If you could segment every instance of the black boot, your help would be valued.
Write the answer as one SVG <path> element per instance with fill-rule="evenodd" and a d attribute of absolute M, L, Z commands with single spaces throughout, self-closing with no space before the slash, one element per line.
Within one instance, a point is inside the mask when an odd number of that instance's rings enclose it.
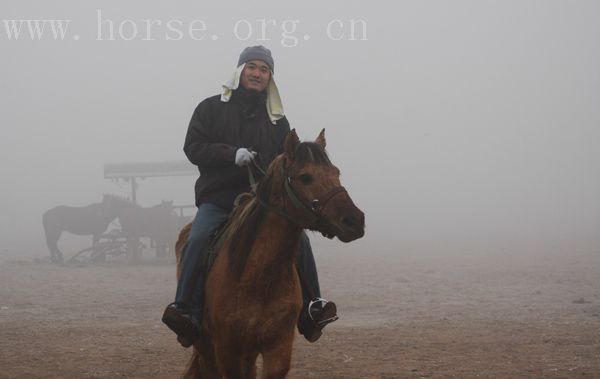
<path fill-rule="evenodd" d="M 322 334 L 322 329 L 328 324 L 335 321 L 339 318 L 337 315 L 337 308 L 335 303 L 327 301 L 321 298 L 315 298 L 303 310 L 298 323 L 298 328 L 301 334 L 310 342 L 314 342 L 318 340 Z"/>
<path fill-rule="evenodd" d="M 190 346 L 199 338 L 200 334 L 199 332 L 200 328 L 199 322 L 192 314 L 177 306 L 175 302 L 167 306 L 162 317 L 162 322 L 166 324 L 171 330 L 177 334 L 177 340 L 182 346 L 186 348 Z"/>

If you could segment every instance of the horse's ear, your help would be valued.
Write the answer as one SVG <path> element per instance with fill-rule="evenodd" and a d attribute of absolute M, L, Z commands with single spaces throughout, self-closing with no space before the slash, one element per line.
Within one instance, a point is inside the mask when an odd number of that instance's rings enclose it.
<path fill-rule="evenodd" d="M 286 137 L 283 144 L 284 152 L 284 153 L 288 158 L 293 159 L 295 154 L 296 148 L 300 142 L 297 134 L 294 128 L 286 135 Z"/>
<path fill-rule="evenodd" d="M 325 129 L 323 128 L 315 141 L 315 143 L 319 145 L 324 149 L 325 149 L 326 145 L 325 133 Z"/>

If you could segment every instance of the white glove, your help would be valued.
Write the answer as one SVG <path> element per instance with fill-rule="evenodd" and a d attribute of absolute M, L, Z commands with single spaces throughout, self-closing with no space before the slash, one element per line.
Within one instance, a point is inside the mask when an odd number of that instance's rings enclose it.
<path fill-rule="evenodd" d="M 236 152 L 235 160 L 235 164 L 241 167 L 243 167 L 249 164 L 256 157 L 257 153 L 249 150 L 245 148 L 239 148 Z"/>

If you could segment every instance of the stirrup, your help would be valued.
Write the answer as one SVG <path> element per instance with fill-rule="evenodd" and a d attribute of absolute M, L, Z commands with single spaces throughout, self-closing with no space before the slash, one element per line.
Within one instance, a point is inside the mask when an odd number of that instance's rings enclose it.
<path fill-rule="evenodd" d="M 316 313 L 324 309 L 328 301 L 322 298 L 316 298 L 310 301 L 307 309 L 309 317 L 314 324 L 321 328 L 330 323 L 335 321 L 339 319 L 337 312 L 332 316 L 318 321 L 314 319 L 313 315 L 311 311 L 313 305 L 318 303 L 322 304 L 321 309 L 315 310 L 315 314 Z"/>

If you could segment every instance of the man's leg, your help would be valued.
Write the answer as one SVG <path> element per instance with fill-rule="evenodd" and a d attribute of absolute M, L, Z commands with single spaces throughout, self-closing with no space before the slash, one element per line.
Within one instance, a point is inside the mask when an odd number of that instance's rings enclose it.
<path fill-rule="evenodd" d="M 308 305 L 310 301 L 321 296 L 316 265 L 309 239 L 306 233 L 303 231 L 300 238 L 300 244 L 296 262 L 298 271 L 301 278 L 303 300 L 304 306 Z"/>
<path fill-rule="evenodd" d="M 201 204 L 193 221 L 188 239 L 182 251 L 181 264 L 181 273 L 178 283 L 174 304 L 166 308 L 163 320 L 179 337 L 184 337 L 189 341 L 193 336 L 193 332 L 197 332 L 202 316 L 205 280 L 204 276 L 205 248 L 217 228 L 227 220 L 229 213 L 225 210 L 213 204 Z"/>
<path fill-rule="evenodd" d="M 320 288 L 316 266 L 309 239 L 305 232 L 302 232 L 300 240 L 299 254 L 297 256 L 297 267 L 300 278 L 302 288 L 303 306 L 298 322 L 299 333 L 303 334 L 308 341 L 313 342 L 317 340 L 321 335 L 321 331 L 326 324 L 337 320 L 337 312 L 335 304 L 327 301 L 321 298 Z"/>
<path fill-rule="evenodd" d="M 203 307 L 203 291 L 196 291 L 204 288 L 204 279 L 203 266 L 206 256 L 205 248 L 218 227 L 220 226 L 227 220 L 229 213 L 224 209 L 212 204 L 201 204 L 193 221 L 188 240 L 182 252 L 181 273 L 176 292 L 175 303 L 193 312 L 197 312 Z"/>

